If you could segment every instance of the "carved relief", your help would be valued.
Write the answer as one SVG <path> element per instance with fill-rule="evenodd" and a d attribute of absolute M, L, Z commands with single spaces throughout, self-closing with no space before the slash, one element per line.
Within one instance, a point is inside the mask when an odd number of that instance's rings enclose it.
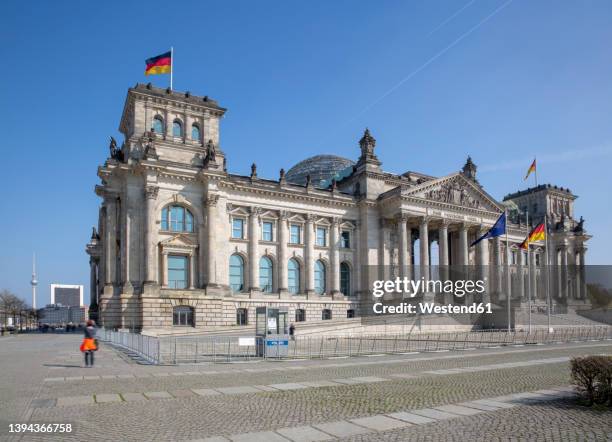
<path fill-rule="evenodd" d="M 439 188 L 431 190 L 425 193 L 425 198 L 432 200 L 468 207 L 473 208 L 480 208 L 482 203 L 470 195 L 467 188 L 456 181 L 443 183 Z"/>

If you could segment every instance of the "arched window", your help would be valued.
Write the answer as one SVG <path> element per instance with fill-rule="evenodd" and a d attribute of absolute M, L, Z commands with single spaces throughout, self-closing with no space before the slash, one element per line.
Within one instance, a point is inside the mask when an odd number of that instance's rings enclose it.
<path fill-rule="evenodd" d="M 153 129 L 155 133 L 162 134 L 164 133 L 164 122 L 163 118 L 159 116 L 155 116 L 153 120 L 152 129 Z"/>
<path fill-rule="evenodd" d="M 326 271 L 325 264 L 320 260 L 315 261 L 314 276 L 314 285 L 315 293 L 319 295 L 323 294 L 326 289 Z"/>
<path fill-rule="evenodd" d="M 340 264 L 340 288 L 341 292 L 346 296 L 350 296 L 351 292 L 350 291 L 350 269 L 349 265 L 345 262 Z"/>
<path fill-rule="evenodd" d="M 192 126 L 191 135 L 191 139 L 194 141 L 200 141 L 200 136 L 201 138 L 199 126 L 197 124 L 193 124 Z"/>
<path fill-rule="evenodd" d="M 259 265 L 260 281 L 259 280 L 261 290 L 266 293 L 271 293 L 273 289 L 273 267 L 271 259 L 268 257 L 264 256 L 261 257 Z"/>
<path fill-rule="evenodd" d="M 162 219 L 161 226 L 162 230 L 167 230 L 179 232 L 193 232 L 193 216 L 190 211 L 181 206 L 175 205 L 168 206 L 162 209 Z"/>
<path fill-rule="evenodd" d="M 295 294 L 299 293 L 300 287 L 300 267 L 299 263 L 295 258 L 291 258 L 288 263 L 288 292 Z"/>
<path fill-rule="evenodd" d="M 242 292 L 244 289 L 244 259 L 239 255 L 235 254 L 230 257 L 230 269 L 229 273 L 231 290 L 234 292 Z"/>
<path fill-rule="evenodd" d="M 173 326 L 194 326 L 194 315 L 193 308 L 189 306 L 175 306 L 173 309 Z"/>
<path fill-rule="evenodd" d="M 179 121 L 181 120 L 175 120 L 173 123 L 173 136 L 176 137 L 181 137 L 182 135 L 182 123 Z"/>

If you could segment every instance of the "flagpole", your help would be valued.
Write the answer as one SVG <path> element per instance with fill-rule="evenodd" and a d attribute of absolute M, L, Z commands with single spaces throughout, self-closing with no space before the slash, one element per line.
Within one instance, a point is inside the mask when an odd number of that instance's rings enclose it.
<path fill-rule="evenodd" d="M 538 158 L 534 157 L 535 168 L 534 172 L 535 182 L 536 187 L 538 186 L 538 182 L 537 167 L 537 159 Z"/>
<path fill-rule="evenodd" d="M 545 247 L 546 269 L 546 280 L 547 302 L 547 317 L 548 333 L 551 333 L 551 310 L 550 285 L 550 264 L 549 260 L 548 237 L 548 232 L 547 215 L 545 212 L 544 218 L 545 240 Z"/>
<path fill-rule="evenodd" d="M 170 80 L 170 90 L 173 90 L 173 63 L 174 59 L 173 52 L 173 47 L 171 47 L 171 61 Z"/>
<path fill-rule="evenodd" d="M 511 331 L 511 319 L 510 290 L 511 286 L 510 281 L 509 254 L 508 226 L 508 221 L 507 207 L 504 212 L 505 218 L 505 229 L 506 251 L 506 276 L 507 280 L 506 283 L 507 297 L 508 333 L 512 332 Z"/>
<path fill-rule="evenodd" d="M 528 286 L 528 306 L 529 310 L 528 315 L 528 334 L 532 333 L 531 332 L 532 324 L 532 307 L 531 302 L 532 304 L 531 294 L 532 290 L 531 283 L 531 277 L 530 254 L 530 244 L 529 237 L 530 233 L 529 218 L 528 209 L 526 212 L 526 222 L 528 230 L 528 235 L 526 240 L 527 250 L 527 264 Z"/>

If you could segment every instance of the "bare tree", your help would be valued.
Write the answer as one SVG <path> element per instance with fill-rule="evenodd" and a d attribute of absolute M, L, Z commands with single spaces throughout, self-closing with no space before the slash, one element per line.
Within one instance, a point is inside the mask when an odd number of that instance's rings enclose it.
<path fill-rule="evenodd" d="M 30 307 L 21 299 L 7 289 L 0 290 L 0 309 L 4 310 L 6 317 L 13 317 L 13 326 L 15 326 L 17 322 L 17 316 L 22 317 L 23 311 Z"/>

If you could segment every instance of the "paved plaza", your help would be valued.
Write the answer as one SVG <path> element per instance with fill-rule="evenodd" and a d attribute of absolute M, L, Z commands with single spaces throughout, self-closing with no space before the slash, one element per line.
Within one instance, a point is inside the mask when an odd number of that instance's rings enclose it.
<path fill-rule="evenodd" d="M 452 352 L 420 353 L 322 360 L 253 362 L 228 364 L 199 364 L 168 366 L 140 365 L 106 345 L 96 354 L 96 368 L 83 368 L 79 347 L 80 335 L 13 335 L 0 339 L 0 440 L 73 440 L 280 441 L 353 440 L 362 441 L 446 440 L 612 440 L 612 412 L 583 407 L 577 404 L 569 387 L 568 359 L 575 355 L 612 354 L 612 341 L 507 347 Z M 8 434 L 8 423 L 44 423 L 71 423 L 74 432 L 61 434 Z"/>

